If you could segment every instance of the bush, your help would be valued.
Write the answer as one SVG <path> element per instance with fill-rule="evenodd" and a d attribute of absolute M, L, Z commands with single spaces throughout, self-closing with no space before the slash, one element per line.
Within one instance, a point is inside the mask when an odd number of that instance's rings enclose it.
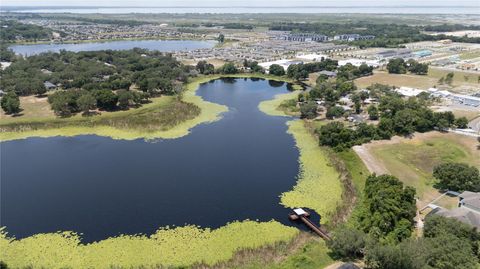
<path fill-rule="evenodd" d="M 337 258 L 344 259 L 350 259 L 352 260 L 363 257 L 364 251 L 366 244 L 366 239 L 367 235 L 363 232 L 357 229 L 347 228 L 343 227 L 343 228 L 338 229 L 333 233 L 332 240 L 327 241 L 327 246 L 331 249 L 333 255 Z"/>

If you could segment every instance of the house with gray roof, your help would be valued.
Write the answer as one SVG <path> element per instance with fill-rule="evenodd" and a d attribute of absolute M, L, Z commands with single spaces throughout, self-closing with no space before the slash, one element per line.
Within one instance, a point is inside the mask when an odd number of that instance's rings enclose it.
<path fill-rule="evenodd" d="M 46 81 L 45 80 L 44 85 L 47 90 L 52 90 L 57 88 L 58 87 L 54 84 L 48 81 Z"/>
<path fill-rule="evenodd" d="M 459 196 L 459 207 L 449 210 L 441 207 L 437 207 L 428 214 L 434 214 L 449 218 L 453 218 L 470 225 L 474 227 L 480 232 L 480 193 L 476 192 L 464 191 Z"/>
<path fill-rule="evenodd" d="M 477 213 L 480 214 L 480 193 L 476 192 L 464 191 L 459 196 L 459 205 L 460 207 L 464 207 Z"/>
<path fill-rule="evenodd" d="M 480 231 L 480 214 L 470 210 L 464 207 L 460 207 L 453 209 L 449 210 L 439 207 L 431 212 L 434 213 L 434 214 L 449 218 L 453 218 L 456 219 L 461 222 L 471 225 L 472 227 L 476 227 L 477 230 Z"/>

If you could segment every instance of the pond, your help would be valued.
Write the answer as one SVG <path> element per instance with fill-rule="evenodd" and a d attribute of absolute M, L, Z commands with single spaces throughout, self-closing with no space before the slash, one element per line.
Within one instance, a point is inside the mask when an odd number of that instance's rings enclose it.
<path fill-rule="evenodd" d="M 85 243 L 123 234 L 150 234 L 160 227 L 191 224 L 214 228 L 222 226 L 229 222 L 245 219 L 267 221 L 273 219 L 288 225 L 297 225 L 289 222 L 287 215 L 291 211 L 279 204 L 281 194 L 292 189 L 295 184 L 299 170 L 299 153 L 292 136 L 286 132 L 289 118 L 269 116 L 258 110 L 260 101 L 272 99 L 276 94 L 288 92 L 287 84 L 273 81 L 245 79 L 221 79 L 202 84 L 196 93 L 208 101 L 226 105 L 229 109 L 218 122 L 196 126 L 189 135 L 176 139 L 147 142 L 143 140 L 125 141 L 90 135 L 70 137 L 32 138 L 1 143 L 1 207 L 0 226 L 5 226 L 9 235 L 21 238 L 40 233 L 70 230 L 81 233 Z"/>
<path fill-rule="evenodd" d="M 186 40 L 126 40 L 122 41 L 97 42 L 75 43 L 62 43 L 58 44 L 54 43 L 48 44 L 18 45 L 9 46 L 15 53 L 27 56 L 35 55 L 44 52 L 59 52 L 60 50 L 64 50 L 76 52 L 85 51 L 116 50 L 127 50 L 135 48 L 140 48 L 165 52 L 184 51 L 205 48 L 210 48 L 214 46 L 216 42 L 210 41 Z"/>

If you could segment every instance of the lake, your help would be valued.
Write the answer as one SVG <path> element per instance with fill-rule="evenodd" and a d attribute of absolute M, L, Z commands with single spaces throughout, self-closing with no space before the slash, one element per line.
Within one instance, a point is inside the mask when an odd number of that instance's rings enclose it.
<path fill-rule="evenodd" d="M 140 48 L 165 52 L 183 51 L 214 47 L 216 42 L 212 41 L 180 40 L 126 40 L 122 41 L 95 42 L 77 43 L 64 43 L 58 44 L 54 43 L 48 44 L 18 45 L 9 46 L 15 53 L 27 56 L 33 55 L 45 52 L 59 52 L 60 50 L 64 50 L 76 52 L 85 51 L 116 50 L 127 50 L 135 48 Z"/>
<path fill-rule="evenodd" d="M 218 122 L 196 126 L 189 135 L 177 139 L 148 142 L 141 140 L 128 141 L 90 135 L 71 137 L 32 138 L 1 143 L 1 191 L 0 226 L 6 226 L 9 234 L 21 238 L 40 233 L 70 230 L 81 233 L 85 242 L 90 242 L 121 234 L 152 234 L 160 227 L 190 224 L 216 228 L 233 221 L 247 219 L 265 221 L 273 219 L 288 225 L 297 225 L 289 221 L 287 216 L 290 211 L 279 204 L 281 193 L 293 189 L 299 170 L 299 153 L 292 136 L 286 133 L 289 118 L 269 116 L 259 110 L 258 105 L 261 101 L 271 99 L 277 94 L 289 92 L 286 83 L 253 79 L 221 79 L 202 84 L 196 93 L 208 101 L 226 105 L 230 108 Z M 318 215 L 313 220 L 318 221 Z"/>

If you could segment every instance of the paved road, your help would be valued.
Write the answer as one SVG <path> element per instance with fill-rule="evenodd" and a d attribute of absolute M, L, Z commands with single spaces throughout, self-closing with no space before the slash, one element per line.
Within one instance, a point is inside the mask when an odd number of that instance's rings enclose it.
<path fill-rule="evenodd" d="M 478 117 L 469 122 L 468 126 L 472 129 L 477 132 L 480 132 L 480 117 Z"/>

